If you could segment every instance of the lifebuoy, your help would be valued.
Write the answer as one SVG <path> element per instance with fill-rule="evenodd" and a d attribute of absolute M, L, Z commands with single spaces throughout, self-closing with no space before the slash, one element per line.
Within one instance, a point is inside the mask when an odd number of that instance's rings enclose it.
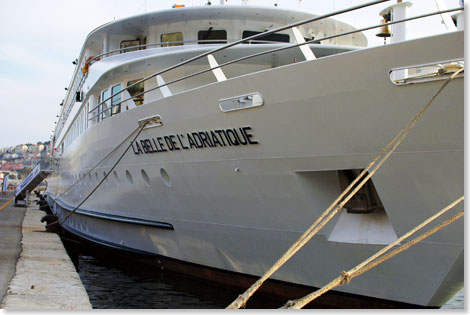
<path fill-rule="evenodd" d="M 96 57 L 94 56 L 90 56 L 92 57 L 88 57 L 85 62 L 84 66 L 82 70 L 82 73 L 85 74 L 88 72 L 90 64 L 89 62 L 94 58 Z M 101 59 L 99 58 L 98 58 L 94 61 L 98 61 Z"/>

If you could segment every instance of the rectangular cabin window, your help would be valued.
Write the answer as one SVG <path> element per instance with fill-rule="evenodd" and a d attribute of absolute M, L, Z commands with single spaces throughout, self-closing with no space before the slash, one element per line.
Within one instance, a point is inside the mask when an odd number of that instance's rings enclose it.
<path fill-rule="evenodd" d="M 86 116 L 85 123 L 85 130 L 87 130 L 89 125 L 89 107 L 90 103 L 88 102 L 87 101 L 85 116 L 86 114 L 85 118 Z"/>
<path fill-rule="evenodd" d="M 99 105 L 97 109 L 93 110 L 92 117 L 93 117 L 93 121 L 99 122 L 101 119 L 101 105 Z M 98 104 L 101 104 L 102 96 L 100 95 L 102 94 L 98 95 Z"/>
<path fill-rule="evenodd" d="M 131 48 L 140 45 L 140 40 L 138 39 L 135 40 L 127 40 L 121 41 L 120 46 L 121 50 L 120 53 L 124 53 L 128 52 L 135 51 L 139 50 L 139 48 Z"/>
<path fill-rule="evenodd" d="M 290 39 L 288 34 L 284 34 L 274 33 L 273 34 L 269 34 L 264 36 L 259 37 L 253 40 L 254 41 L 260 41 L 279 42 L 284 42 L 288 43 Z M 246 38 L 252 36 L 262 33 L 263 32 L 253 31 L 243 31 L 242 38 Z"/>
<path fill-rule="evenodd" d="M 138 106 L 144 104 L 144 94 L 140 94 L 144 92 L 144 81 L 140 83 L 135 85 L 130 88 L 128 88 L 128 91 L 131 97 L 133 97 L 133 100 L 136 106 Z M 127 82 L 127 87 L 128 87 L 141 80 L 143 79 L 137 79 L 139 80 L 134 80 Z"/>
<path fill-rule="evenodd" d="M 118 92 L 122 91 L 121 90 L 121 86 L 120 84 L 112 87 L 111 92 L 112 95 L 119 93 L 119 94 L 116 95 L 112 97 L 111 103 L 112 111 L 112 115 L 116 115 L 116 114 L 120 113 L 120 109 L 121 105 L 120 106 L 121 100 L 121 95 L 123 94 Z"/>
<path fill-rule="evenodd" d="M 177 43 L 183 41 L 183 33 L 181 32 L 177 32 L 173 33 L 161 34 L 161 43 L 162 43 L 161 47 L 176 46 L 183 45 L 183 43 Z"/>
<path fill-rule="evenodd" d="M 227 32 L 224 30 L 214 30 L 211 28 L 207 29 L 209 30 L 202 30 L 198 32 L 198 38 L 199 44 L 223 44 L 227 42 Z"/>
<path fill-rule="evenodd" d="M 78 136 L 80 136 L 83 132 L 82 118 L 82 114 L 81 112 L 78 118 L 77 126 L 78 132 Z"/>
<path fill-rule="evenodd" d="M 110 116 L 111 115 L 110 108 L 110 100 L 106 100 L 109 98 L 109 90 L 104 90 L 101 95 L 101 100 L 102 102 L 105 101 L 101 106 L 100 110 L 101 114 L 101 120 L 103 120 Z"/>

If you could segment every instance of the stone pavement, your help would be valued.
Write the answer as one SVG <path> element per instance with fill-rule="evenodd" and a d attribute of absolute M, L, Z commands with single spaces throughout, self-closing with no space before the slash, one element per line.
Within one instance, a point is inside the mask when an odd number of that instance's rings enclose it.
<path fill-rule="evenodd" d="M 26 208 L 13 207 L 13 202 L 0 211 L 0 258 L 0 289 L 2 293 L 3 301 L 0 308 L 7 309 L 28 309 L 32 310 L 59 309 L 92 309 L 91 305 L 87 294 L 70 258 L 67 254 L 60 239 L 57 234 L 45 232 L 45 223 L 40 223 L 40 220 L 46 213 L 38 210 L 34 202 Z M 5 281 L 8 287 L 5 295 Z M 23 226 L 20 225 L 24 214 Z M 0 206 L 5 202 L 1 199 Z M 13 279 L 9 280 L 13 272 Z"/>
<path fill-rule="evenodd" d="M 22 236 L 21 229 L 26 208 L 15 208 L 12 201 L 0 210 L 0 301 L 2 301 L 7 291 L 9 283 L 15 272 L 15 268 L 21 249 L 21 242 Z M 0 194 L 0 208 L 13 196 L 12 194 L 4 195 Z"/>

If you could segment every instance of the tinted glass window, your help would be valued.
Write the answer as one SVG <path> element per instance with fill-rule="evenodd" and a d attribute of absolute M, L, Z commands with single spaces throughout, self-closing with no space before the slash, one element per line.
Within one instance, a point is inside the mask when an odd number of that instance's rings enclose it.
<path fill-rule="evenodd" d="M 173 46 L 183 45 L 183 43 L 173 43 L 175 42 L 179 42 L 183 41 L 183 33 L 181 32 L 174 32 L 176 33 L 172 33 L 162 34 L 161 37 L 162 47 Z M 165 43 L 167 44 L 162 44 Z"/>
<path fill-rule="evenodd" d="M 270 34 L 256 38 L 254 41 L 262 41 L 281 42 L 289 42 L 289 35 L 285 34 L 273 33 L 274 34 Z M 263 32 L 249 31 L 243 31 L 242 38 L 246 38 L 255 35 L 262 33 Z"/>
<path fill-rule="evenodd" d="M 198 39 L 200 44 L 217 44 L 226 43 L 227 36 L 227 32 L 224 30 L 214 30 L 210 29 L 208 30 L 202 30 L 198 32 Z"/>
<path fill-rule="evenodd" d="M 111 115 L 110 108 L 110 101 L 111 100 L 105 100 L 109 98 L 109 90 L 106 90 L 102 92 L 101 99 L 103 101 L 107 101 L 102 104 L 102 110 L 101 108 L 102 114 L 102 119 L 105 119 Z"/>
<path fill-rule="evenodd" d="M 122 94 L 120 93 L 112 97 L 111 103 L 112 105 L 112 115 L 114 115 L 120 113 L 120 108 L 121 96 Z M 117 86 L 113 86 L 111 91 L 112 95 L 113 95 L 121 91 L 121 85 L 115 85 Z"/>
<path fill-rule="evenodd" d="M 128 48 L 129 47 L 139 46 L 140 44 L 140 40 L 124 40 L 126 41 L 121 41 L 120 46 L 121 50 L 122 48 L 121 53 L 122 53 L 139 50 L 139 48 Z M 127 47 L 128 49 L 126 49 Z"/>
<path fill-rule="evenodd" d="M 128 89 L 129 94 L 133 97 L 134 102 L 136 106 L 142 105 L 144 102 L 144 94 L 140 95 L 139 94 L 144 92 L 144 81 L 140 83 L 135 85 Z M 142 79 L 130 81 L 127 83 L 127 87 L 128 87 L 141 80 Z"/>

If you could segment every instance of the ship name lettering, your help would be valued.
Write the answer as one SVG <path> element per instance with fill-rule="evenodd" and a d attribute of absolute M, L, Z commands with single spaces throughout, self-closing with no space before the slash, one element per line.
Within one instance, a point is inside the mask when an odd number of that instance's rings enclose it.
<path fill-rule="evenodd" d="M 135 155 L 166 152 L 171 151 L 188 150 L 195 149 L 212 148 L 232 146 L 242 146 L 258 144 L 259 142 L 254 139 L 251 126 L 245 126 L 245 127 L 199 131 L 189 132 L 185 134 L 173 134 L 138 140 L 134 141 L 131 146 Z"/>

